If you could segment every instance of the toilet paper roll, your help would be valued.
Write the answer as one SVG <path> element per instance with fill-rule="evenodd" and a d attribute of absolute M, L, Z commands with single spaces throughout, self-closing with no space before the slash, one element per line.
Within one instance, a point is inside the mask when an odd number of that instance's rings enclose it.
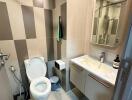
<path fill-rule="evenodd" d="M 66 69 L 65 68 L 65 62 L 64 62 L 61 60 L 56 60 L 55 63 L 55 67 L 60 70 Z"/>

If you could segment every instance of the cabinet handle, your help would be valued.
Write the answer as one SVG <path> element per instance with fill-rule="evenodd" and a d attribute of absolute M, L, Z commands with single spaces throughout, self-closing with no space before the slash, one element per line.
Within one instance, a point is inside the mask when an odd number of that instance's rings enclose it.
<path fill-rule="evenodd" d="M 90 74 L 87 75 L 90 76 L 90 77 L 98 82 L 104 86 L 108 88 L 110 88 L 110 85 L 107 84 L 103 82 L 99 79 L 98 79 L 94 76 Z"/>
<path fill-rule="evenodd" d="M 83 71 L 83 69 L 75 67 L 76 66 L 72 66 L 73 69 L 79 71 Z"/>
<path fill-rule="evenodd" d="M 82 70 L 84 69 L 79 66 L 75 64 L 72 64 L 71 67 L 72 68 L 78 71 L 84 71 Z"/>

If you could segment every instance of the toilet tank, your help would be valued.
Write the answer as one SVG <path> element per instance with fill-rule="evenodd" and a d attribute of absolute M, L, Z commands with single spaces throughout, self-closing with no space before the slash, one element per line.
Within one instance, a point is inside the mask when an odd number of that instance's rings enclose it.
<path fill-rule="evenodd" d="M 35 79 L 40 77 L 43 76 L 45 77 L 46 76 L 47 68 L 46 63 L 45 65 L 44 57 L 33 57 L 35 58 L 28 59 L 27 58 L 24 62 L 26 70 L 26 73 L 28 78 L 30 82 Z"/>

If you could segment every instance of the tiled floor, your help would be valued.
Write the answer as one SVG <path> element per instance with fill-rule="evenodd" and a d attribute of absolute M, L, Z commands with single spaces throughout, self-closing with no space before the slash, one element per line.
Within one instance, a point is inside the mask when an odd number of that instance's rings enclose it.
<path fill-rule="evenodd" d="M 48 100 L 89 100 L 75 89 L 72 90 L 74 91 L 70 91 L 66 92 L 61 88 L 57 89 L 59 90 L 53 91 L 51 92 Z"/>

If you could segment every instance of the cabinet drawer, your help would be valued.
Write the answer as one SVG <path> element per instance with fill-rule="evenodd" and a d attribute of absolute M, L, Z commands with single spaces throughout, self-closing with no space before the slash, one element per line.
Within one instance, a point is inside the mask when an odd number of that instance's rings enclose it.
<path fill-rule="evenodd" d="M 85 95 L 91 100 L 111 100 L 113 91 L 113 86 L 111 86 L 111 85 L 104 82 L 99 79 L 91 74 L 88 73 L 87 75 L 86 82 L 85 91 Z"/>
<path fill-rule="evenodd" d="M 78 67 L 80 66 L 72 65 L 70 67 L 70 81 L 83 93 L 84 93 L 85 81 L 86 80 L 85 75 L 85 70 L 81 68 Z"/>

